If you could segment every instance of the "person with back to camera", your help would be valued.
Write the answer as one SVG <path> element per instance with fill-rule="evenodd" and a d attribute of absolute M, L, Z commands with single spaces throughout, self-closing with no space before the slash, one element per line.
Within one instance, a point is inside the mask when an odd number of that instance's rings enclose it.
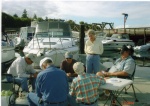
<path fill-rule="evenodd" d="M 87 41 L 86 41 L 84 50 L 87 56 L 86 57 L 86 72 L 89 73 L 94 73 L 96 74 L 100 69 L 100 56 L 103 52 L 103 45 L 101 41 L 99 40 L 101 39 L 96 38 L 96 35 L 94 30 L 90 29 L 91 30 L 88 30 L 87 34 L 89 38 Z"/>
<path fill-rule="evenodd" d="M 78 77 L 74 78 L 71 85 L 70 91 L 68 97 L 68 102 L 69 102 L 71 106 L 98 106 L 98 102 L 97 100 L 99 97 L 99 90 L 100 86 L 106 83 L 104 79 L 102 77 L 98 76 L 97 76 L 94 74 L 85 73 L 84 70 L 84 64 L 80 62 L 76 62 L 73 66 L 74 71 L 78 74 Z"/>
<path fill-rule="evenodd" d="M 71 82 L 72 82 L 73 78 L 74 78 L 78 75 L 74 72 L 73 68 L 73 64 L 77 62 L 74 58 L 73 60 L 73 56 L 70 52 L 66 52 L 65 55 L 65 60 L 63 60 L 60 66 L 60 70 L 61 69 L 66 72 L 67 78 L 68 76 L 68 81 Z"/>
<path fill-rule="evenodd" d="M 66 73 L 59 69 L 53 66 L 53 60 L 47 56 L 40 61 L 40 66 L 43 71 L 40 72 L 37 77 L 36 82 L 36 87 L 35 89 L 36 93 L 34 93 L 30 92 L 27 97 L 29 104 L 29 106 L 68 106 L 68 104 L 67 97 L 69 92 L 69 88 L 67 78 Z"/>

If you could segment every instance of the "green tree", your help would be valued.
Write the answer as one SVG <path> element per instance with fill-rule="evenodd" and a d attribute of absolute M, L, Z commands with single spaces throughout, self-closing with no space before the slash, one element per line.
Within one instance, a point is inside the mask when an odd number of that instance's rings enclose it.
<path fill-rule="evenodd" d="M 37 19 L 37 15 L 35 14 L 34 13 L 33 19 Z"/>
<path fill-rule="evenodd" d="M 45 21 L 48 21 L 48 17 L 47 18 L 46 16 Z"/>
<path fill-rule="evenodd" d="M 38 17 L 37 19 L 39 22 L 44 20 L 43 19 L 42 17 Z"/>
<path fill-rule="evenodd" d="M 26 9 L 24 9 L 22 16 L 22 18 L 28 18 Z"/>
<path fill-rule="evenodd" d="M 15 14 L 12 16 L 17 18 L 18 16 L 19 15 Z"/>
<path fill-rule="evenodd" d="M 73 28 L 74 30 L 74 27 L 76 23 L 72 20 L 69 20 L 65 22 L 68 22 L 70 25 L 72 30 Z"/>
<path fill-rule="evenodd" d="M 84 24 L 84 21 L 80 21 L 80 23 L 79 21 L 80 25 Z"/>

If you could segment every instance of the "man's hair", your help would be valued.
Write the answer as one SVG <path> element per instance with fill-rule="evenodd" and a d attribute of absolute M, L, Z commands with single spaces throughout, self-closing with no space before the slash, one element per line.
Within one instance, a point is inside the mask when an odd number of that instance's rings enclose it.
<path fill-rule="evenodd" d="M 93 29 L 89 29 L 87 33 L 87 35 L 92 34 L 92 35 L 96 35 L 95 31 Z"/>
<path fill-rule="evenodd" d="M 52 64 L 52 60 L 48 59 L 44 61 L 43 64 L 50 64 L 48 65 Z"/>

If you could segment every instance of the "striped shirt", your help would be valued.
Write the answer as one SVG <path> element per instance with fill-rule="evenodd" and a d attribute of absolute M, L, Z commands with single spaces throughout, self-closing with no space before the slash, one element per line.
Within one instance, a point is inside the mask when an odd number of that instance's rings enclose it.
<path fill-rule="evenodd" d="M 76 101 L 79 103 L 83 102 L 85 103 L 89 103 L 93 102 L 97 100 L 99 96 L 99 94 L 98 90 L 101 84 L 105 84 L 106 83 L 104 79 L 102 77 L 98 76 L 94 75 L 96 74 L 91 74 L 85 73 L 87 74 L 79 75 L 74 79 L 71 85 L 70 95 L 76 98 Z"/>

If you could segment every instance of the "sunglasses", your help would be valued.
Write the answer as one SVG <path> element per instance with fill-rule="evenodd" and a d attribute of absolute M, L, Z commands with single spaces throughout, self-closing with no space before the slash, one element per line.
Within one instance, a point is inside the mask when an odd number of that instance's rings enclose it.
<path fill-rule="evenodd" d="M 70 58 L 65 58 L 68 59 L 72 59 Z"/>

